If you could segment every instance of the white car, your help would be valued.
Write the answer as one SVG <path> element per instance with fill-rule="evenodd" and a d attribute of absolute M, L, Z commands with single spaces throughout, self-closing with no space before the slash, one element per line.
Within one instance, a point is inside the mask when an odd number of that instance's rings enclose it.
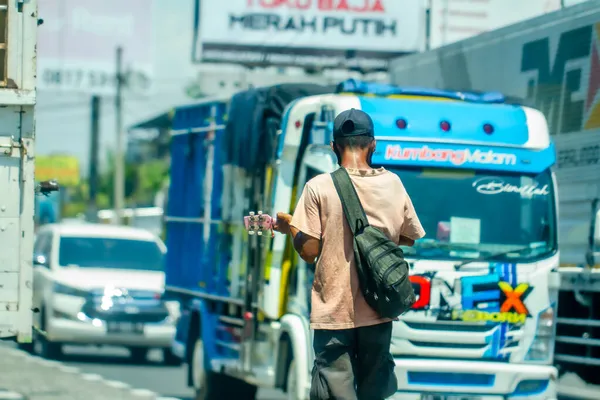
<path fill-rule="evenodd" d="M 179 316 L 178 302 L 163 301 L 164 281 L 163 265 L 166 249 L 164 243 L 156 236 L 145 230 L 122 226 L 83 223 L 79 224 L 52 224 L 41 227 L 37 233 L 34 249 L 34 294 L 33 305 L 39 310 L 34 317 L 35 324 L 34 337 L 30 350 L 46 358 L 57 358 L 61 356 L 63 344 L 100 345 L 115 345 L 129 347 L 133 360 L 143 362 L 150 348 L 162 348 L 165 364 L 180 364 L 180 359 L 172 354 L 170 348 L 175 332 L 175 323 Z"/>

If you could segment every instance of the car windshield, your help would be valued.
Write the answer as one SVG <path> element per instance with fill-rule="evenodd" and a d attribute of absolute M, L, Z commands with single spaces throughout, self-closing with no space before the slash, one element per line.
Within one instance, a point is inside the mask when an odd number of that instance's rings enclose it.
<path fill-rule="evenodd" d="M 93 237 L 60 237 L 59 264 L 63 266 L 75 266 L 83 268 L 109 268 L 131 270 L 163 271 L 163 253 L 157 242 L 152 241 L 117 238 Z"/>
<path fill-rule="evenodd" d="M 425 238 L 418 240 L 413 248 L 404 248 L 408 257 L 436 259 L 475 259 L 482 258 L 511 261 L 532 259 L 556 250 L 556 222 L 552 179 L 549 170 L 537 175 L 507 174 L 484 171 L 466 171 L 435 169 L 390 169 L 400 177 L 411 199 L 426 233 Z"/>

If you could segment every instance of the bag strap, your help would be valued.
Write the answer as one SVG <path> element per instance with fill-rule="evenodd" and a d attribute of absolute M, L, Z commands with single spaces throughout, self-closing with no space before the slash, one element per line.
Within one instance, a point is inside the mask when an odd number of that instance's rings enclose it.
<path fill-rule="evenodd" d="M 345 168 L 341 167 L 332 173 L 331 174 L 335 188 L 341 201 L 343 210 L 348 223 L 354 236 L 368 226 L 369 226 L 368 220 L 356 191 L 348 173 Z"/>

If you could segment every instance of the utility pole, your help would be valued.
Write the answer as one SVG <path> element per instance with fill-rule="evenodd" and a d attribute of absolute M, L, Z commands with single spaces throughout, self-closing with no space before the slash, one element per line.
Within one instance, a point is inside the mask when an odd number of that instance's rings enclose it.
<path fill-rule="evenodd" d="M 425 13 L 425 51 L 429 51 L 431 46 L 431 12 L 433 4 L 432 5 L 433 0 L 428 0 L 427 3 Z"/>
<path fill-rule="evenodd" d="M 116 88 L 115 105 L 116 137 L 115 167 L 114 186 L 114 215 L 113 224 L 120 224 L 122 219 L 122 212 L 124 204 L 124 153 L 123 149 L 124 145 L 123 134 L 122 111 L 122 88 L 124 83 L 123 68 L 123 62 L 122 57 L 123 49 L 119 46 L 116 51 Z"/>
<path fill-rule="evenodd" d="M 90 137 L 89 175 L 89 186 L 88 215 L 88 220 L 95 222 L 97 221 L 97 210 L 98 176 L 99 154 L 99 140 L 100 126 L 99 122 L 100 118 L 100 97 L 97 95 L 93 95 L 91 99 L 91 114 Z"/>

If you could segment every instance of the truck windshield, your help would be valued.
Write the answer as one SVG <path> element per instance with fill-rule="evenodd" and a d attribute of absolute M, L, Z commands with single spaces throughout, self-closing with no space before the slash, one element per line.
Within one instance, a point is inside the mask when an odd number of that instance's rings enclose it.
<path fill-rule="evenodd" d="M 491 257 L 494 261 L 510 260 L 515 261 L 531 260 L 554 251 L 556 247 L 556 222 L 552 179 L 549 171 L 536 175 L 508 174 L 485 171 L 462 171 L 438 169 L 389 169 L 400 177 L 411 199 L 426 233 L 425 237 L 415 243 L 413 248 L 404 248 L 407 256 L 421 258 L 463 260 Z"/>

